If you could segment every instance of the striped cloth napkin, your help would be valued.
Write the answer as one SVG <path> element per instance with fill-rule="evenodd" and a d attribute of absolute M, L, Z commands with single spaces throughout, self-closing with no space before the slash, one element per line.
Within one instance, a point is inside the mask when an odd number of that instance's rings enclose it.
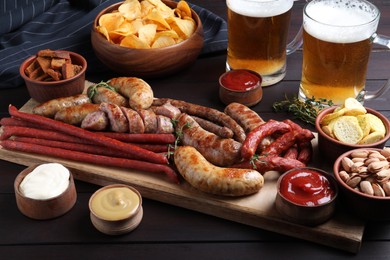
<path fill-rule="evenodd" d="M 90 33 L 94 18 L 103 9 L 119 1 L 115 0 L 3 0 L 0 5 L 0 88 L 18 87 L 25 84 L 19 74 L 19 66 L 25 59 L 43 49 L 67 50 L 79 53 L 88 60 L 88 73 L 102 73 L 108 69 L 95 57 L 90 40 Z M 227 50 L 227 25 L 225 20 L 205 8 L 188 3 L 198 14 L 203 22 L 205 42 L 201 55 Z"/>

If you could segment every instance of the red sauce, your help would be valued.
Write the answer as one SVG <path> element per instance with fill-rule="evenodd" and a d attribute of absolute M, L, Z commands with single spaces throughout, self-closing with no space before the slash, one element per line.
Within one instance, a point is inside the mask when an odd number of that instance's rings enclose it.
<path fill-rule="evenodd" d="M 233 70 L 228 73 L 227 73 L 223 76 L 221 80 L 221 84 L 226 88 L 236 91 L 247 91 L 252 89 L 260 85 L 260 78 L 256 75 L 248 71 L 244 70 Z"/>
<path fill-rule="evenodd" d="M 325 176 L 318 172 L 314 170 L 308 169 L 297 169 L 285 174 L 280 183 L 280 191 L 281 195 L 292 202 L 300 205 L 309 206 L 314 206 L 326 203 L 330 201 L 334 196 L 335 193 L 330 182 Z"/>

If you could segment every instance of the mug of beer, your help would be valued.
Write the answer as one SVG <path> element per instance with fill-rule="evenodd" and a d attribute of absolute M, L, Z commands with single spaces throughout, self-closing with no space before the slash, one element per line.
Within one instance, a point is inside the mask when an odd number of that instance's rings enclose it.
<path fill-rule="evenodd" d="M 384 86 L 375 93 L 366 93 L 365 86 L 367 67 L 373 43 L 385 45 L 390 43 L 388 37 L 376 35 L 380 14 L 376 6 L 366 0 L 313 0 L 305 5 L 303 17 L 303 58 L 302 75 L 299 92 L 299 99 L 306 100 L 312 98 L 318 99 L 323 98 L 330 100 L 337 105 L 341 105 L 346 98 L 353 97 L 363 103 L 364 99 L 372 99 L 383 93 L 388 84 Z"/>
<path fill-rule="evenodd" d="M 258 73 L 263 77 L 262 86 L 268 86 L 276 83 L 282 80 L 286 73 L 286 53 L 291 53 L 301 46 L 301 42 L 292 42 L 286 51 L 287 37 L 291 14 L 291 10 L 294 0 L 226 0 L 228 11 L 228 43 L 226 67 L 227 71 L 234 69 L 246 69 L 254 71 Z"/>

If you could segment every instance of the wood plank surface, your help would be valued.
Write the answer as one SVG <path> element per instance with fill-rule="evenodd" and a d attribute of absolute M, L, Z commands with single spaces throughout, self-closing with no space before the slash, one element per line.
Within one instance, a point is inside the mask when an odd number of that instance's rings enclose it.
<path fill-rule="evenodd" d="M 310 227 L 294 224 L 284 220 L 282 215 L 277 212 L 274 205 L 276 193 L 276 182 L 279 175 L 277 172 L 268 172 L 264 175 L 265 185 L 257 194 L 236 198 L 219 197 L 199 192 L 183 180 L 179 185 L 171 183 L 164 175 L 110 167 L 105 167 L 44 156 L 6 150 L 1 147 L 0 152 L 0 159 L 27 166 L 38 163 L 57 161 L 70 168 L 75 179 L 103 186 L 115 183 L 122 183 L 130 185 L 138 189 L 143 197 L 200 212 L 262 229 L 298 238 L 354 253 L 358 252 L 361 246 L 364 229 L 364 222 L 354 219 L 338 208 L 334 217 L 324 224 L 314 227 Z M 20 110 L 28 112 L 37 104 L 30 99 Z M 324 168 L 323 162 L 314 160 L 311 166 Z M 316 140 L 313 141 L 314 150 L 317 154 Z M 319 157 L 314 154 L 314 159 Z"/>

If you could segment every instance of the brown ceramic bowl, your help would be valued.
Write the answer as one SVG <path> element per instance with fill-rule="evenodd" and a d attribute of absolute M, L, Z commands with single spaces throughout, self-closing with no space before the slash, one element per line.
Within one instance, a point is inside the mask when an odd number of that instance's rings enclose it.
<path fill-rule="evenodd" d="M 243 104 L 247 106 L 253 106 L 257 104 L 262 99 L 263 93 L 261 84 L 262 82 L 262 77 L 256 72 L 244 69 L 237 70 L 233 70 L 226 72 L 220 76 L 219 81 L 219 95 L 220 99 L 225 105 L 229 105 L 230 103 L 235 102 Z M 250 81 L 258 83 L 254 87 L 248 88 L 243 87 Z M 252 74 L 253 78 L 247 78 L 247 76 Z"/>
<path fill-rule="evenodd" d="M 119 235 L 124 234 L 130 232 L 136 228 L 140 223 L 143 217 L 143 213 L 142 200 L 141 194 L 134 188 L 130 186 L 121 184 L 111 184 L 103 187 L 96 191 L 91 197 L 89 201 L 90 217 L 92 223 L 95 228 L 101 232 L 108 235 Z M 128 189 L 135 194 L 138 198 L 139 202 L 137 206 L 133 212 L 127 217 L 111 219 L 94 210 L 93 202 L 97 197 L 99 193 L 112 189 L 116 189 L 117 188 L 124 188 Z M 117 208 L 110 211 L 117 212 Z M 110 198 L 114 197 L 112 193 Z M 107 206 L 107 202 L 105 205 Z"/>
<path fill-rule="evenodd" d="M 197 58 L 202 48 L 204 43 L 203 27 L 198 15 L 191 9 L 192 16 L 197 24 L 196 30 L 191 37 L 177 44 L 163 48 L 145 49 L 137 49 L 124 47 L 111 43 L 101 34 L 97 31 L 96 27 L 100 16 L 118 9 L 121 2 L 110 6 L 99 13 L 95 19 L 91 33 L 91 40 L 94 51 L 99 60 L 110 69 L 124 76 L 134 76 L 146 78 L 158 77 L 172 74 L 191 65 Z M 176 7 L 177 3 L 163 0 L 163 2 L 172 8 Z"/>
<path fill-rule="evenodd" d="M 379 151 L 383 149 L 371 148 L 365 148 L 361 149 L 355 149 L 347 152 L 339 156 L 335 162 L 333 167 L 334 175 L 338 184 L 340 191 L 340 202 L 347 211 L 353 216 L 364 220 L 377 221 L 390 221 L 390 196 L 381 197 L 373 195 L 369 195 L 362 192 L 358 189 L 347 185 L 345 181 L 341 178 L 340 173 L 342 169 L 341 162 L 342 158 L 346 157 L 350 157 L 352 152 L 362 150 L 372 150 Z"/>
<path fill-rule="evenodd" d="M 36 56 L 32 56 L 25 60 L 21 65 L 19 69 L 20 75 L 24 80 L 28 91 L 31 97 L 37 101 L 41 103 L 56 98 L 70 96 L 79 94 L 83 92 L 85 84 L 85 74 L 87 67 L 87 63 L 85 59 L 80 55 L 73 52 L 69 52 L 71 59 L 73 64 L 80 65 L 82 66 L 82 70 L 78 74 L 71 78 L 63 80 L 55 81 L 41 81 L 32 79 L 28 77 L 25 73 L 25 69 L 35 60 Z"/>
<path fill-rule="evenodd" d="M 320 112 L 316 119 L 315 124 L 316 129 L 318 133 L 318 146 L 319 150 L 322 155 L 333 163 L 340 155 L 344 153 L 353 149 L 364 148 L 383 148 L 390 137 L 390 123 L 388 119 L 383 115 L 377 111 L 366 107 L 367 113 L 371 113 L 381 119 L 384 124 L 386 128 L 386 133 L 385 137 L 381 140 L 377 142 L 370 144 L 361 145 L 355 144 L 357 145 L 348 144 L 341 142 L 331 137 L 324 132 L 321 128 L 320 123 L 323 117 L 328 114 L 334 111 L 335 107 L 331 107 L 325 109 Z"/>
<path fill-rule="evenodd" d="M 67 189 L 61 194 L 55 197 L 48 199 L 34 199 L 24 196 L 19 187 L 25 176 L 29 174 L 29 173 L 39 165 L 32 165 L 23 170 L 16 178 L 14 182 L 14 187 L 17 206 L 18 208 L 24 215 L 33 219 L 41 220 L 45 220 L 55 218 L 63 215 L 69 211 L 75 204 L 77 196 L 75 185 L 72 173 L 70 173 L 69 185 Z"/>
<path fill-rule="evenodd" d="M 336 203 L 338 195 L 338 187 L 336 182 L 332 176 L 323 170 L 309 167 L 299 168 L 290 170 L 285 173 L 278 179 L 277 186 L 277 193 L 275 203 L 276 208 L 283 218 L 294 223 L 310 226 L 315 226 L 323 223 L 330 219 L 333 215 L 336 207 Z M 300 197 L 295 200 L 288 196 L 281 190 L 282 182 L 287 178 L 291 178 L 291 174 L 296 175 L 299 171 L 299 175 L 308 171 L 313 171 L 326 178 L 328 181 L 330 189 L 333 190 L 333 194 L 328 201 L 314 204 L 309 204 L 308 202 L 304 201 Z M 315 201 L 309 193 L 303 197 L 311 201 Z"/>

